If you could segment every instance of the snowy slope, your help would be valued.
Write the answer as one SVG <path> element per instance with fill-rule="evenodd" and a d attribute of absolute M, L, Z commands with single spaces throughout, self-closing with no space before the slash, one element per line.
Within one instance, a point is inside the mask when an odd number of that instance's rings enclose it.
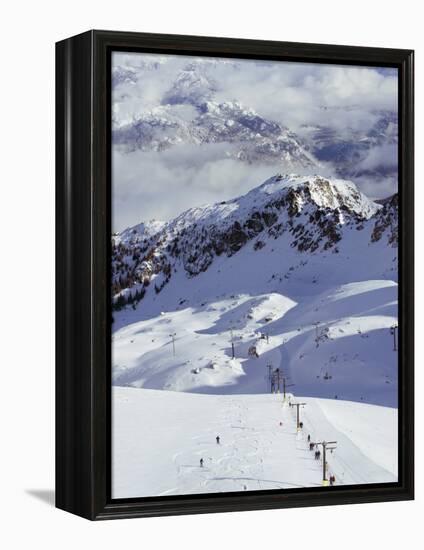
<path fill-rule="evenodd" d="M 134 238 L 135 233 L 139 238 L 144 238 L 149 239 L 153 237 L 163 230 L 167 223 L 157 220 L 151 220 L 147 222 L 142 222 L 132 227 L 126 229 L 121 232 L 114 235 L 113 238 L 115 244 L 117 245 L 121 243 L 124 245 L 128 245 L 131 246 L 131 242 L 135 239 Z"/>
<path fill-rule="evenodd" d="M 273 489 L 285 489 L 322 486 L 322 460 L 316 461 L 305 438 L 309 433 L 314 441 L 337 441 L 337 449 L 328 455 L 328 475 L 336 475 L 336 484 L 380 483 L 396 481 L 397 413 L 395 409 L 346 402 L 317 399 L 306 399 L 307 406 L 301 412 L 304 428 L 301 434 L 297 435 L 294 409 L 282 404 L 282 395 L 203 395 L 129 388 L 113 388 L 113 450 L 112 493 L 115 498 Z M 204 459 L 204 467 L 200 468 L 200 458 Z M 220 435 L 220 445 L 214 439 Z"/>
<path fill-rule="evenodd" d="M 276 176 L 244 196 L 227 202 L 189 210 L 167 224 L 161 224 L 148 237 L 137 228 L 125 232 L 114 249 L 114 268 L 117 296 L 134 296 L 136 291 L 144 295 L 114 313 L 113 336 L 113 382 L 117 385 L 206 393 L 261 393 L 268 390 L 266 377 L 267 365 L 283 369 L 301 395 L 342 399 L 392 406 L 397 406 L 397 354 L 394 350 L 391 328 L 397 321 L 397 204 L 394 197 L 381 205 L 370 201 L 349 182 L 312 177 Z M 232 360 L 231 329 L 235 353 Z"/>

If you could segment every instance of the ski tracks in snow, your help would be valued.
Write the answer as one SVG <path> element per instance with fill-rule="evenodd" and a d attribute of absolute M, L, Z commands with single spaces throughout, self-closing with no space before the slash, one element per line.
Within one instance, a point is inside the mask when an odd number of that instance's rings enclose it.
<path fill-rule="evenodd" d="M 282 404 L 282 395 L 265 395 L 260 406 L 264 408 L 258 424 L 257 410 L 250 410 L 258 406 L 252 399 L 252 407 L 248 399 L 242 400 L 228 396 L 224 400 L 222 410 L 205 428 L 204 432 L 193 438 L 189 450 L 174 454 L 173 463 L 177 471 L 178 485 L 178 493 L 206 493 L 232 491 L 280 489 L 298 487 L 299 470 L 302 470 L 301 477 L 307 479 L 310 486 L 320 485 L 321 469 L 311 456 L 304 441 L 298 439 L 295 422 L 287 406 Z M 165 494 L 174 494 L 174 490 L 170 489 Z M 220 436 L 220 443 L 216 444 L 216 436 Z M 203 468 L 199 465 L 203 457 Z"/>

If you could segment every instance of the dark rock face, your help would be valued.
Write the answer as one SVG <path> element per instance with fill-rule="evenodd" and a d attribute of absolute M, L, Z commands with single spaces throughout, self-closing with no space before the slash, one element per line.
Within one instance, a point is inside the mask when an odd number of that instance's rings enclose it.
<path fill-rule="evenodd" d="M 375 222 L 371 237 L 371 242 L 378 242 L 385 235 L 387 235 L 387 243 L 393 247 L 398 245 L 398 194 L 396 194 L 383 201 L 380 201 L 383 207 L 375 216 Z"/>
<path fill-rule="evenodd" d="M 247 241 L 249 237 L 242 229 L 239 222 L 235 222 L 230 231 L 222 236 L 223 241 L 228 245 L 228 250 L 227 248 L 228 255 L 233 255 L 230 253 L 236 252 L 242 248 Z"/>

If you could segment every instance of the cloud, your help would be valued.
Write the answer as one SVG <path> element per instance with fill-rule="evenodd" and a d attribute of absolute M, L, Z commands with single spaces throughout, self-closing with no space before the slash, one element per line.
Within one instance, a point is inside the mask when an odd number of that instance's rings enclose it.
<path fill-rule="evenodd" d="M 192 207 L 229 199 L 243 194 L 255 187 L 279 171 L 279 166 L 261 165 L 247 165 L 231 158 L 222 158 L 221 143 L 213 147 L 202 147 L 187 145 L 165 151 L 161 153 L 137 151 L 129 154 L 117 150 L 113 152 L 112 170 L 113 230 L 118 231 L 142 221 L 151 219 L 168 220 L 185 210 Z"/>
<path fill-rule="evenodd" d="M 355 182 L 363 193 L 373 200 L 386 198 L 398 192 L 398 180 L 397 175 L 389 174 L 385 176 L 374 176 L 376 175 L 368 176 L 366 175 L 358 177 Z"/>
<path fill-rule="evenodd" d="M 387 170 L 396 168 L 398 163 L 398 147 L 394 144 L 378 146 L 371 149 L 366 156 L 357 167 L 358 170 L 371 170 L 379 168 L 384 168 Z"/>
<path fill-rule="evenodd" d="M 236 100 L 254 109 L 261 115 L 304 135 L 306 126 L 327 126 L 336 131 L 338 138 L 352 135 L 352 131 L 365 132 L 372 128 L 382 110 L 397 111 L 397 70 L 393 69 L 304 63 L 206 58 L 194 58 L 201 74 L 206 74 L 217 84 L 216 101 Z M 213 144 L 198 146 L 183 144 L 161 153 L 144 153 L 137 151 L 127 155 L 115 149 L 113 157 L 114 229 L 121 229 L 147 218 L 168 219 L 190 206 L 227 199 L 245 192 L 276 172 L 284 170 L 281 165 L 249 165 L 227 158 L 229 144 Z M 112 66 L 122 73 L 113 89 L 113 120 L 116 125 L 129 123 L 141 114 L 157 107 L 182 70 L 193 62 L 193 57 L 114 52 Z M 357 169 L 367 173 L 383 165 L 390 173 L 395 173 L 397 162 L 394 146 L 378 146 L 370 151 Z M 391 177 L 384 180 L 361 177 L 357 182 L 363 191 L 374 197 L 394 192 L 397 184 L 396 178 Z M 180 107 L 186 121 L 195 116 L 193 109 Z M 330 163 L 322 170 L 324 175 L 331 175 L 332 167 Z"/>
<path fill-rule="evenodd" d="M 370 126 L 369 113 L 375 110 L 397 110 L 397 78 L 391 74 L 386 76 L 373 69 L 322 65 L 284 63 L 276 64 L 265 68 L 250 65 L 226 80 L 232 85 L 224 87 L 217 96 L 224 99 L 230 95 L 251 106 L 263 115 L 278 121 L 294 130 L 305 124 L 312 125 L 329 124 L 341 129 L 346 126 L 359 127 Z"/>
<path fill-rule="evenodd" d="M 238 60 L 225 62 L 218 58 L 193 58 L 201 62 L 205 72 L 218 84 L 216 99 L 220 101 L 237 100 L 253 108 L 263 115 L 279 121 L 293 129 L 300 124 L 315 124 L 328 121 L 328 109 L 338 109 L 337 117 L 333 117 L 336 124 L 343 125 L 345 120 L 354 122 L 361 113 L 374 110 L 397 110 L 397 75 L 394 69 L 288 62 L 259 62 L 255 60 Z M 114 53 L 113 66 L 131 67 L 139 75 L 136 83 L 125 83 L 115 89 L 116 96 L 123 93 L 123 104 L 135 114 L 141 111 L 146 111 L 159 104 L 163 95 L 175 80 L 180 71 L 194 60 L 189 56 L 156 56 L 152 54 L 131 54 Z M 350 115 L 342 112 L 342 108 L 349 108 Z M 366 121 L 363 115 L 361 122 Z"/>

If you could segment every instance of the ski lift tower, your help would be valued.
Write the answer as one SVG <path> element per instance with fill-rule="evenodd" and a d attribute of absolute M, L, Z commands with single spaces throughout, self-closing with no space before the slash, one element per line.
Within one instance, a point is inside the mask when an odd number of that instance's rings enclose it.
<path fill-rule="evenodd" d="M 306 406 L 306 403 L 291 403 L 291 406 L 295 406 L 296 408 L 296 418 L 297 432 L 300 432 L 301 430 L 300 423 L 301 425 L 300 418 L 300 409 L 301 405 L 302 407 Z"/>
<path fill-rule="evenodd" d="M 283 403 L 287 402 L 286 401 L 286 392 L 287 388 L 292 387 L 295 385 L 293 384 L 287 384 L 287 376 L 283 376 L 282 380 L 283 384 Z"/>
<path fill-rule="evenodd" d="M 397 351 L 397 337 L 396 330 L 398 329 L 398 325 L 396 324 L 395 324 L 390 327 L 390 332 L 393 337 L 393 351 Z"/>
<path fill-rule="evenodd" d="M 270 393 L 274 393 L 274 384 L 273 371 L 273 367 L 271 363 L 267 364 L 268 374 L 268 379 L 270 386 Z"/>
<path fill-rule="evenodd" d="M 315 444 L 317 445 L 321 445 L 323 450 L 323 476 L 322 483 L 325 487 L 329 485 L 329 481 L 327 478 L 327 461 L 326 457 L 327 451 L 331 451 L 332 452 L 335 448 L 336 450 L 337 441 L 324 441 L 320 442 L 316 442 Z"/>
<path fill-rule="evenodd" d="M 233 327 L 231 326 L 230 326 L 230 337 L 231 343 L 232 355 L 232 359 L 236 358 L 235 357 L 234 337 Z"/>
<path fill-rule="evenodd" d="M 175 341 L 176 333 L 173 333 L 168 336 L 170 336 L 172 340 L 173 350 L 173 355 L 175 358 Z"/>
<path fill-rule="evenodd" d="M 316 346 L 318 349 L 319 345 L 319 341 L 320 333 L 319 326 L 321 322 L 322 321 L 315 321 L 317 322 L 313 323 L 315 326 L 315 338 Z"/>

